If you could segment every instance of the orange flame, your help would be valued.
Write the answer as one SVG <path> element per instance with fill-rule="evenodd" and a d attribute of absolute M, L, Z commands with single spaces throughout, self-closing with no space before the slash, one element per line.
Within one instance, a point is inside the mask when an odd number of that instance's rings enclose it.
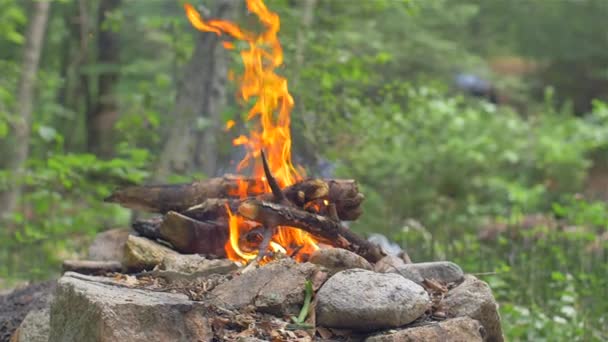
<path fill-rule="evenodd" d="M 277 35 L 280 28 L 280 20 L 278 15 L 268 9 L 262 0 L 247 0 L 248 11 L 256 14 L 266 31 L 258 34 L 244 30 L 235 24 L 228 21 L 213 19 L 204 21 L 191 4 L 184 4 L 187 17 L 193 26 L 200 31 L 215 33 L 219 36 L 226 34 L 247 43 L 248 48 L 240 52 L 245 69 L 239 81 L 240 87 L 239 94 L 246 101 L 254 97 L 256 101 L 248 113 L 247 120 L 253 122 L 253 127 L 248 136 L 241 135 L 232 141 L 235 146 L 244 146 L 247 150 L 247 155 L 238 163 L 237 171 L 251 170 L 253 177 L 265 180 L 263 166 L 260 159 L 260 151 L 265 151 L 270 169 L 281 187 L 288 186 L 303 178 L 292 164 L 291 154 L 290 113 L 295 103 L 288 90 L 288 84 L 285 78 L 275 73 L 275 69 L 283 64 L 283 51 Z M 278 227 L 277 232 L 273 237 L 269 247 L 275 252 L 296 253 L 303 255 L 310 253 L 318 248 L 314 239 L 307 233 L 294 228 Z M 256 257 L 256 254 L 245 252 L 239 247 L 239 237 L 246 232 L 243 218 L 232 213 L 228 208 L 230 231 L 230 238 L 226 246 L 226 251 L 229 258 L 236 261 L 248 261 Z M 248 196 L 248 183 L 243 181 L 239 183 L 238 194 L 242 199 Z M 223 42 L 225 49 L 234 49 L 235 45 L 231 42 Z M 269 185 L 264 182 L 264 192 L 270 192 Z M 235 122 L 228 122 L 226 128 L 232 127 Z"/>

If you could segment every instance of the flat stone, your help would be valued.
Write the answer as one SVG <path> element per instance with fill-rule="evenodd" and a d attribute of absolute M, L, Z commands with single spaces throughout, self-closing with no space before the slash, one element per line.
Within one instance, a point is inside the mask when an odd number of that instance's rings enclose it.
<path fill-rule="evenodd" d="M 316 319 L 318 325 L 331 328 L 350 329 L 361 331 L 371 331 L 379 329 L 394 328 L 410 323 L 422 315 L 430 306 L 430 299 L 424 288 L 401 276 L 391 273 L 376 273 L 371 271 L 359 269 L 352 269 L 339 272 L 326 281 L 317 293 Z"/>
<path fill-rule="evenodd" d="M 50 308 L 46 308 L 30 311 L 26 316 L 13 337 L 12 336 L 12 341 L 17 342 L 48 342 L 50 333 Z"/>
<path fill-rule="evenodd" d="M 416 342 L 420 341 L 431 342 L 483 342 L 483 328 L 479 322 L 467 317 L 461 317 L 439 322 L 433 322 L 420 326 L 374 335 L 367 338 L 364 342 Z"/>
<path fill-rule="evenodd" d="M 232 309 L 240 309 L 253 304 L 258 311 L 281 316 L 298 314 L 304 301 L 306 280 L 312 278 L 318 267 L 310 263 L 297 263 L 290 259 L 284 259 L 270 263 L 241 275 L 237 275 L 232 279 L 219 285 L 211 291 L 210 300 L 216 305 Z"/>
<path fill-rule="evenodd" d="M 117 228 L 98 233 L 89 247 L 88 254 L 88 259 L 98 261 L 119 261 L 123 259 L 125 244 L 129 235 L 129 229 Z"/>
<path fill-rule="evenodd" d="M 153 341 L 209 341 L 213 336 L 209 321 L 204 315 L 202 304 L 191 301 L 185 295 L 128 288 L 72 277 L 68 274 L 63 276 L 58 282 L 54 300 L 51 306 L 50 331 L 50 342 L 93 341 L 103 342 L 120 341 L 148 342 Z M 94 279 L 102 277 L 90 277 Z"/>
<path fill-rule="evenodd" d="M 373 269 L 372 265 L 362 257 L 354 253 L 344 249 L 338 248 L 324 248 L 316 251 L 309 257 L 309 262 L 325 267 L 330 275 L 346 269 L 352 269 L 356 268 L 369 270 Z"/>
<path fill-rule="evenodd" d="M 400 266 L 390 272 L 399 274 L 421 285 L 424 279 L 432 279 L 441 283 L 445 284 L 457 282 L 461 282 L 464 278 L 464 274 L 461 268 L 456 263 L 445 261 L 441 261 L 437 262 L 430 262 L 406 264 Z"/>
<path fill-rule="evenodd" d="M 178 253 L 160 244 L 146 238 L 129 235 L 125 244 L 123 260 L 123 266 L 131 271 L 139 271 L 145 269 L 151 269 L 158 265 L 169 255 L 178 255 Z"/>
<path fill-rule="evenodd" d="M 470 275 L 466 275 L 462 284 L 449 291 L 442 303 L 450 317 L 457 317 L 466 316 L 479 321 L 487 332 L 486 341 L 493 342 L 500 342 L 504 341 L 498 309 L 498 305 L 495 300 L 488 284 Z"/>

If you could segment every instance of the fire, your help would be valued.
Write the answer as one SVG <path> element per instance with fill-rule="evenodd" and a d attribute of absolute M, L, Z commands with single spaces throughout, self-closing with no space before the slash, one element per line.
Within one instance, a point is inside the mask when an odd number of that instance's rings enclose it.
<path fill-rule="evenodd" d="M 254 178 L 265 180 L 263 167 L 260 158 L 260 151 L 265 151 L 271 172 L 282 188 L 291 185 L 304 178 L 293 165 L 291 158 L 290 113 L 294 105 L 294 101 L 288 90 L 287 79 L 275 73 L 275 69 L 283 64 L 283 51 L 277 35 L 280 28 L 280 20 L 278 15 L 268 9 L 262 0 L 247 0 L 248 10 L 257 16 L 265 29 L 261 34 L 244 30 L 232 22 L 217 19 L 203 20 L 200 14 L 189 4 L 184 5 L 187 17 L 193 26 L 200 31 L 215 33 L 219 36 L 226 34 L 238 40 L 246 42 L 248 47 L 240 52 L 244 67 L 244 74 L 239 80 L 239 93 L 243 100 L 256 99 L 248 114 L 247 119 L 253 126 L 248 136 L 241 135 L 232 141 L 235 146 L 244 146 L 247 150 L 247 155 L 238 163 L 237 171 L 250 170 Z M 279 227 L 270 244 L 270 249 L 276 253 L 304 255 L 310 253 L 318 248 L 313 237 L 297 228 Z M 242 217 L 232 213 L 228 207 L 230 234 L 230 238 L 226 246 L 226 251 L 229 258 L 235 261 L 249 261 L 257 257 L 257 251 L 253 252 L 243 251 L 238 240 L 251 229 Z M 248 196 L 252 189 L 248 189 L 249 184 L 243 181 L 239 185 L 238 194 L 242 199 Z M 222 46 L 227 49 L 235 49 L 233 42 L 225 41 Z M 269 185 L 265 182 L 263 192 L 270 192 Z M 226 129 L 233 127 L 235 122 L 231 121 L 226 124 Z"/>

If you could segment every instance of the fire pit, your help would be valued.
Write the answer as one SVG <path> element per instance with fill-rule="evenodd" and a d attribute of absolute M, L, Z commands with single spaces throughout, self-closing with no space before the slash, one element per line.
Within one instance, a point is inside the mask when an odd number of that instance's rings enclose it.
<path fill-rule="evenodd" d="M 336 180 L 306 179 L 301 168 L 292 164 L 291 152 L 290 113 L 294 103 L 285 78 L 275 73 L 275 69 L 283 64 L 283 52 L 277 36 L 280 24 L 278 16 L 266 8 L 261 0 L 247 1 L 249 10 L 258 16 L 265 30 L 260 34 L 243 30 L 233 23 L 220 20 L 203 20 L 198 12 L 189 4 L 185 5 L 187 17 L 196 29 L 229 37 L 224 42 L 224 48 L 235 49 L 232 39 L 246 42 L 248 47 L 240 52 L 245 70 L 239 82 L 239 94 L 245 102 L 255 99 L 247 117 L 251 130 L 247 136 L 241 135 L 233 140 L 234 145 L 246 147 L 246 156 L 238 163 L 237 172 L 248 172 L 250 177 L 230 176 L 178 186 L 142 187 L 127 188 L 114 193 L 107 201 L 119 203 L 123 206 L 166 214 L 164 219 L 151 222 L 141 222 L 136 225 L 143 236 L 162 238 L 170 242 L 181 252 L 220 256 L 238 262 L 247 263 L 253 260 L 260 264 L 269 261 L 277 254 L 287 255 L 299 261 L 305 261 L 321 244 L 350 250 L 375 263 L 385 255 L 380 249 L 341 225 L 340 220 L 355 220 L 361 213 L 361 204 L 364 198 L 354 180 Z M 226 125 L 227 131 L 236 124 L 230 120 Z M 220 245 L 224 247 L 224 252 L 220 252 Z"/>
<path fill-rule="evenodd" d="M 235 49 L 232 39 L 244 41 L 248 47 L 240 52 L 245 68 L 239 81 L 240 95 L 245 101 L 254 100 L 248 115 L 249 134 L 236 137 L 233 145 L 246 147 L 247 153 L 236 169 L 239 174 L 207 179 L 189 184 L 127 187 L 116 191 L 105 200 L 130 208 L 163 214 L 156 218 L 137 221 L 133 226 L 135 233 L 123 240 L 125 254 L 120 261 L 64 262 L 65 274 L 59 281 L 50 313 L 50 341 L 174 341 L 307 341 L 329 339 L 350 339 L 372 341 L 503 341 L 496 303 L 487 284 L 471 276 L 465 276 L 459 266 L 449 262 L 409 263 L 409 258 L 387 254 L 382 248 L 348 229 L 342 222 L 356 220 L 362 213 L 363 196 L 354 180 L 307 178 L 301 168 L 291 163 L 290 113 L 294 102 L 288 90 L 287 80 L 274 72 L 283 62 L 282 49 L 278 39 L 279 17 L 259 0 L 247 0 L 248 9 L 258 17 L 265 30 L 259 34 L 241 29 L 235 23 L 219 20 L 204 20 L 192 6 L 185 4 L 187 17 L 196 29 L 226 37 L 224 48 Z M 230 130 L 236 123 L 229 120 L 225 129 Z"/>

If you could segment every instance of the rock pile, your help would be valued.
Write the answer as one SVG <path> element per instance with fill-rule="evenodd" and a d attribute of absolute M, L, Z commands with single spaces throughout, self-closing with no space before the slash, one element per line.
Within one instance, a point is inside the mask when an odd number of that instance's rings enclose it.
<path fill-rule="evenodd" d="M 319 250 L 305 263 L 297 263 L 288 258 L 276 260 L 262 266 L 242 268 L 226 259 L 209 260 L 197 255 L 182 255 L 149 240 L 143 241 L 125 235 L 125 240 L 115 242 L 126 250 L 121 255 L 123 271 L 138 270 L 132 274 L 114 273 L 99 277 L 67 271 L 58 282 L 52 303 L 29 314 L 13 337 L 14 341 L 175 341 L 302 341 L 346 339 L 374 342 L 387 341 L 503 341 L 497 305 L 487 284 L 463 272 L 455 263 L 437 262 L 407 264 L 398 258 L 389 256 L 374 265 L 348 251 L 336 248 Z"/>

